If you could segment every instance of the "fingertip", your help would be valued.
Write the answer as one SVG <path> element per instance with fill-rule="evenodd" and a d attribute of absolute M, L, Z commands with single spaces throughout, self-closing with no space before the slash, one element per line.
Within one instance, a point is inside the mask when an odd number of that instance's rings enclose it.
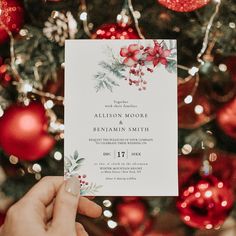
<path fill-rule="evenodd" d="M 102 213 L 102 209 L 101 206 L 100 206 L 94 202 L 90 200 L 86 197 L 80 197 L 79 203 L 78 210 L 79 213 L 87 216 L 92 218 L 96 218 L 100 217 Z"/>

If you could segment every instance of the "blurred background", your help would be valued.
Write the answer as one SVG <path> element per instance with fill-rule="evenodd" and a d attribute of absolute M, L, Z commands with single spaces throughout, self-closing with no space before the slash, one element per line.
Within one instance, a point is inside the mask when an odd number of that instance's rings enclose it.
<path fill-rule="evenodd" d="M 0 0 L 0 225 L 4 220 L 5 214 L 9 206 L 19 199 L 28 189 L 45 175 L 63 175 L 63 136 L 64 64 L 64 44 L 66 39 L 137 39 L 141 38 L 178 39 L 178 95 L 179 117 L 179 197 L 99 197 L 95 199 L 103 208 L 103 214 L 97 221 L 80 216 L 79 218 L 91 236 L 206 236 L 236 236 L 236 211 L 235 204 L 236 168 L 236 2 L 231 0 L 91 0 Z"/>

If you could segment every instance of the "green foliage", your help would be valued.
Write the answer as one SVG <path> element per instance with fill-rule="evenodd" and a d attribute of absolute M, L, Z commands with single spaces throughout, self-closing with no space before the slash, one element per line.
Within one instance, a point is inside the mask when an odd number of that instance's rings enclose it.
<path fill-rule="evenodd" d="M 99 72 L 93 76 L 96 81 L 96 83 L 95 88 L 97 92 L 101 90 L 102 89 L 107 89 L 111 92 L 113 91 L 113 87 L 115 86 L 119 86 L 119 84 L 117 81 L 117 79 L 121 79 L 125 78 L 124 74 L 122 72 L 126 71 L 125 70 L 125 65 L 122 64 L 118 61 L 113 58 L 113 60 L 110 64 L 104 61 L 98 64 L 104 69 L 102 70 L 106 72 Z"/>
<path fill-rule="evenodd" d="M 49 41 L 43 36 L 42 31 L 32 26 L 28 26 L 24 28 L 28 33 L 27 38 L 23 38 L 15 41 L 15 47 L 16 60 L 15 65 L 22 79 L 25 80 L 31 81 L 36 88 L 42 89 L 44 84 L 46 84 L 50 80 L 57 80 L 57 70 L 59 66 L 63 61 L 63 57 L 64 49 L 59 48 L 54 44 Z"/>

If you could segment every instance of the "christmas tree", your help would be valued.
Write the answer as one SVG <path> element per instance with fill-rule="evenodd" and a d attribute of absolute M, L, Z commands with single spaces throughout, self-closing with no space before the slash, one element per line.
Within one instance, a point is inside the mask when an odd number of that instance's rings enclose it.
<path fill-rule="evenodd" d="M 236 235 L 236 210 L 234 206 L 234 198 L 236 175 L 236 23 L 236 3 L 232 0 L 148 0 L 144 1 L 94 0 L 89 1 L 81 0 L 0 0 L 0 224 L 8 207 L 17 200 L 33 185 L 45 175 L 63 175 L 63 150 L 64 114 L 63 110 L 64 92 L 64 45 L 66 39 L 178 39 L 178 95 L 179 137 L 178 145 L 179 151 L 179 197 L 99 197 L 95 199 L 104 209 L 102 218 L 94 220 L 79 216 L 80 221 L 91 235 L 99 236 L 109 235 L 126 236 L 159 236 L 221 235 L 223 236 Z"/>

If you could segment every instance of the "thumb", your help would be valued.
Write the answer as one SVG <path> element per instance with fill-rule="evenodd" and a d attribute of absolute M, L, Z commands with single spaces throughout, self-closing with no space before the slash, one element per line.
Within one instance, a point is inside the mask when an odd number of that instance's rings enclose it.
<path fill-rule="evenodd" d="M 75 230 L 75 219 L 76 217 L 79 200 L 80 194 L 80 182 L 78 178 L 76 177 L 72 177 L 64 182 L 60 188 L 56 197 L 55 202 L 53 214 L 52 227 L 53 228 L 61 232 L 66 232 L 65 236 L 66 235 L 74 230 Z"/>

